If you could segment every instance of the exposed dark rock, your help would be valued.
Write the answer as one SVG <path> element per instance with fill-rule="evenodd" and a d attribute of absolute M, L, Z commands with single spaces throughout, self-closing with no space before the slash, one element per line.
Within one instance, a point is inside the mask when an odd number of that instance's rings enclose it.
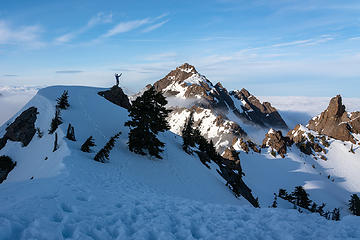
<path fill-rule="evenodd" d="M 117 105 L 126 109 L 129 109 L 131 106 L 128 96 L 125 94 L 121 88 L 115 85 L 109 90 L 98 92 L 98 94 L 106 99 L 111 102 Z"/>
<path fill-rule="evenodd" d="M 320 145 L 320 143 L 325 147 L 329 147 L 329 143 L 326 141 L 326 137 L 324 136 L 315 136 L 312 134 L 308 132 L 305 135 L 305 129 L 301 130 L 302 125 L 298 125 L 293 129 L 295 130 L 290 130 L 288 133 L 288 137 L 297 145 L 302 152 L 308 155 L 313 154 L 314 150 L 316 153 L 325 152 L 327 151 Z"/>
<path fill-rule="evenodd" d="M 261 149 L 257 147 L 257 145 L 253 142 L 251 140 L 247 140 L 247 145 L 250 146 L 248 147 L 254 151 L 254 152 L 259 153 L 261 152 Z"/>
<path fill-rule="evenodd" d="M 28 145 L 32 139 L 36 132 L 35 125 L 35 120 L 36 122 L 38 111 L 37 113 L 37 108 L 33 107 L 31 107 L 21 113 L 15 120 L 13 123 L 12 123 L 6 128 L 6 132 L 2 139 L 0 139 L 0 149 L 2 149 L 6 144 L 7 140 L 16 141 L 16 142 L 20 142 L 22 143 L 24 147 Z"/>
<path fill-rule="evenodd" d="M 16 161 L 15 164 L 10 157 L 6 156 L 2 155 L 4 156 L 0 156 L 0 183 L 1 183 L 6 179 L 8 175 L 13 169 L 16 165 Z"/>
<path fill-rule="evenodd" d="M 222 156 L 222 157 L 232 161 L 238 161 L 240 160 L 237 152 L 232 148 L 226 148 Z"/>
<path fill-rule="evenodd" d="M 242 137 L 240 140 L 240 145 L 243 150 L 247 153 L 249 152 L 249 148 L 245 141 L 244 142 Z"/>
<path fill-rule="evenodd" d="M 318 143 L 314 143 L 312 146 L 313 150 L 316 152 L 322 152 L 323 150 L 323 149 Z"/>
<path fill-rule="evenodd" d="M 195 151 L 198 156 L 200 160 L 206 167 L 210 169 L 210 166 L 207 164 L 211 162 L 211 158 L 209 156 L 206 152 L 199 151 Z"/>
<path fill-rule="evenodd" d="M 357 143 L 351 133 L 360 133 L 360 113 L 357 112 L 350 114 L 351 117 L 349 118 L 349 114 L 345 111 L 345 107 L 342 103 L 342 99 L 340 95 L 338 95 L 331 99 L 327 109 L 323 112 L 317 117 L 309 121 L 307 126 L 310 130 L 314 130 L 320 134 L 323 134 L 339 140 L 345 141 L 349 141 L 353 143 Z"/>
<path fill-rule="evenodd" d="M 289 137 L 285 137 L 283 136 L 281 131 L 278 131 L 271 129 L 270 130 L 265 136 L 262 147 L 270 147 L 275 150 L 276 150 L 279 155 L 284 158 L 286 153 L 287 153 L 287 146 L 291 146 L 292 144 L 292 142 Z"/>
<path fill-rule="evenodd" d="M 247 118 L 251 121 L 259 125 L 264 126 L 270 126 L 278 128 L 287 129 L 288 127 L 276 109 L 268 102 L 261 103 L 256 97 L 250 94 L 247 90 L 243 88 L 242 90 L 238 91 L 233 91 L 229 93 L 239 100 L 246 102 L 243 108 L 243 117 Z"/>

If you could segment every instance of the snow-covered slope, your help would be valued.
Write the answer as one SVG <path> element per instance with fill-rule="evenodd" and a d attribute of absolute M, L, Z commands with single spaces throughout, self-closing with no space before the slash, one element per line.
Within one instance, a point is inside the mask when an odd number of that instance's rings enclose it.
<path fill-rule="evenodd" d="M 35 136 L 27 147 L 22 147 L 19 143 L 9 142 L 0 152 L 11 156 L 18 164 L 8 177 L 0 186 L 0 239 L 255 239 L 265 238 L 270 239 L 316 239 L 324 235 L 333 239 L 360 238 L 360 231 L 357 227 L 360 221 L 357 217 L 348 216 L 343 218 L 341 222 L 328 221 L 314 214 L 301 214 L 294 210 L 276 209 L 266 209 L 271 202 L 273 194 L 280 187 L 292 189 L 294 184 L 301 185 L 308 182 L 314 185 L 315 181 L 321 182 L 318 189 L 310 190 L 310 195 L 314 200 L 326 198 L 330 206 L 336 206 L 347 199 L 349 192 L 338 182 L 333 183 L 321 176 L 312 169 L 310 159 L 305 159 L 306 165 L 296 147 L 285 159 L 273 158 L 268 154 L 240 153 L 246 181 L 260 200 L 261 209 L 254 209 L 242 198 L 236 199 L 215 170 L 215 166 L 211 165 L 211 169 L 204 167 L 197 157 L 184 153 L 181 148 L 182 138 L 169 131 L 160 135 L 160 139 L 166 143 L 163 160 L 152 159 L 129 152 L 126 145 L 128 129 L 123 124 L 128 118 L 126 110 L 108 101 L 96 93 L 104 89 L 84 87 L 57 86 L 42 89 L 22 110 L 34 105 L 38 110 L 36 125 L 45 133 L 41 139 Z M 93 151 L 99 150 L 109 138 L 120 130 L 122 133 L 110 155 L 110 162 L 103 164 L 93 161 L 94 153 L 82 153 L 79 148 L 88 136 L 93 136 L 97 145 Z M 60 148 L 56 152 L 52 152 L 54 136 L 47 133 L 55 107 L 55 100 L 65 90 L 69 91 L 70 108 L 61 112 L 63 123 L 58 130 Z M 70 141 L 63 137 L 69 122 L 75 127 L 76 142 Z M 332 196 L 344 195 L 329 202 Z M 4 133 L 6 126 L 0 128 L 0 134 Z M 319 167 L 315 171 L 327 171 Z M 21 113 L 20 110 L 10 121 Z"/>

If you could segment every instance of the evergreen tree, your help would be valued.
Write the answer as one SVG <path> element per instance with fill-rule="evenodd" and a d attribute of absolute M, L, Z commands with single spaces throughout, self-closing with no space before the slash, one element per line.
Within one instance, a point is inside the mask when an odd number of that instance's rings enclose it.
<path fill-rule="evenodd" d="M 277 196 L 274 192 L 274 200 L 271 207 L 273 208 L 277 208 Z"/>
<path fill-rule="evenodd" d="M 192 111 L 182 131 L 183 145 L 183 150 L 188 153 L 189 153 L 189 147 L 195 147 L 194 131 L 193 126 L 193 113 Z"/>
<path fill-rule="evenodd" d="M 145 155 L 147 153 L 160 159 L 163 158 L 158 154 L 162 152 L 165 144 L 158 139 L 156 135 L 160 132 L 163 132 L 170 129 L 166 119 L 170 111 L 165 108 L 167 101 L 161 92 L 157 92 L 153 86 L 151 88 L 144 92 L 142 96 L 138 97 L 132 104 L 129 110 L 129 115 L 132 119 L 124 124 L 130 128 L 128 146 L 130 151 L 134 152 L 141 155 Z"/>
<path fill-rule="evenodd" d="M 327 205 L 325 203 L 321 203 L 323 204 L 319 206 L 318 207 L 316 211 L 317 212 L 321 215 L 319 216 L 324 216 L 324 207 Z"/>
<path fill-rule="evenodd" d="M 36 127 L 36 132 L 39 138 L 42 138 L 43 137 L 43 133 L 39 127 L 37 129 Z"/>
<path fill-rule="evenodd" d="M 84 143 L 81 147 L 81 151 L 86 152 L 90 152 L 90 147 L 92 147 L 96 146 L 94 142 L 94 140 L 92 136 L 90 136 Z"/>
<path fill-rule="evenodd" d="M 67 138 L 72 141 L 76 141 L 74 129 L 74 127 L 69 123 L 67 131 L 66 138 Z"/>
<path fill-rule="evenodd" d="M 121 132 L 118 133 L 112 137 L 110 139 L 102 149 L 95 155 L 94 160 L 99 162 L 104 163 L 107 161 L 105 160 L 109 160 L 109 156 L 110 152 L 114 146 L 115 144 L 116 139 L 120 136 Z"/>
<path fill-rule="evenodd" d="M 59 125 L 63 123 L 62 120 L 60 113 L 60 110 L 58 109 L 56 109 L 54 118 L 52 119 L 51 126 L 50 125 L 49 133 L 52 134 L 55 132 Z"/>
<path fill-rule="evenodd" d="M 339 208 L 334 208 L 333 212 L 332 213 L 332 220 L 337 221 L 341 220 L 340 219 L 340 212 Z"/>
<path fill-rule="evenodd" d="M 310 203 L 311 205 L 311 200 L 307 197 L 309 196 L 308 193 L 306 193 L 305 189 L 301 186 L 297 186 L 292 194 L 292 195 L 295 199 L 295 203 L 296 205 L 304 208 L 309 209 Z"/>
<path fill-rule="evenodd" d="M 360 216 L 360 200 L 357 194 L 353 194 L 352 196 L 351 194 L 351 198 L 349 202 L 349 209 L 352 214 L 358 216 Z"/>
<path fill-rule="evenodd" d="M 69 91 L 65 90 L 62 95 L 58 98 L 57 99 L 57 103 L 56 108 L 62 109 L 66 109 L 70 106 L 68 102 L 68 92 Z"/>
<path fill-rule="evenodd" d="M 278 197 L 279 196 L 281 198 L 286 199 L 286 198 L 288 194 L 286 190 L 284 189 L 279 189 Z"/>
<path fill-rule="evenodd" d="M 311 206 L 310 211 L 312 212 L 316 212 L 317 210 L 317 205 L 314 201 L 313 204 Z"/>
<path fill-rule="evenodd" d="M 55 137 L 54 142 L 53 152 L 54 152 L 59 148 L 58 141 L 58 137 L 57 133 L 55 133 Z"/>

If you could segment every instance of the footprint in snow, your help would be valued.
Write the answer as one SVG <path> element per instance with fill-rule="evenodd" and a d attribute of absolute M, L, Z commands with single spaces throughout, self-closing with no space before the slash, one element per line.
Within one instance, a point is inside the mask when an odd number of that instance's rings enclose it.
<path fill-rule="evenodd" d="M 64 212 L 71 213 L 73 212 L 73 210 L 71 206 L 65 203 L 62 203 L 61 206 L 61 208 Z"/>

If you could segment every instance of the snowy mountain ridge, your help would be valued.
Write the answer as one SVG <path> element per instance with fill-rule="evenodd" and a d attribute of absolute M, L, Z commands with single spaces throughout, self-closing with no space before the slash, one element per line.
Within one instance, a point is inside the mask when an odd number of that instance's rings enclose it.
<path fill-rule="evenodd" d="M 237 99 L 218 83 L 206 93 L 214 100 L 196 101 L 194 105 L 176 107 L 176 100 L 172 106 L 173 111 L 168 119 L 172 130 L 159 135 L 161 141 L 166 143 L 162 161 L 130 153 L 127 146 L 128 128 L 123 125 L 129 119 L 127 110 L 98 94 L 109 90 L 89 87 L 56 86 L 43 89 L 18 113 L 0 128 L 0 138 L 6 134 L 8 125 L 12 123 L 27 109 L 34 106 L 38 112 L 35 124 L 42 134 L 35 133 L 27 147 L 10 139 L 0 151 L 0 155 L 9 155 L 17 164 L 0 186 L 0 239 L 207 239 L 257 239 L 267 235 L 269 239 L 309 238 L 316 239 L 325 235 L 335 239 L 355 238 L 360 236 L 358 217 L 349 216 L 347 203 L 351 194 L 360 192 L 360 181 L 358 177 L 360 149 L 358 144 L 359 134 L 352 133 L 357 144 L 329 137 L 300 125 L 284 136 L 278 129 L 253 123 L 254 117 L 244 120 L 232 111 L 237 108 L 240 114 L 248 114 L 262 109 L 255 97 Z M 244 197 L 236 198 L 219 173 L 219 165 L 212 161 L 208 163 L 209 168 L 204 165 L 198 156 L 185 153 L 182 148 L 181 130 L 192 111 L 195 125 L 206 138 L 214 140 L 219 152 L 235 164 L 237 155 L 244 174 L 242 178 L 258 199 L 262 209 L 253 209 Z M 298 213 L 289 202 L 278 199 L 278 209 L 267 209 L 272 204 L 274 195 L 281 188 L 291 192 L 295 186 L 304 186 L 313 202 L 326 203 L 325 210 L 330 211 L 334 208 L 340 208 L 342 221 L 338 222 L 328 221 L 317 214 Z M 54 134 L 47 133 L 55 111 L 56 99 L 66 90 L 69 94 L 70 108 L 61 111 L 62 123 Z M 122 132 L 110 156 L 110 162 L 103 164 L 93 161 L 94 154 L 117 132 Z M 81 145 L 89 136 L 93 136 L 97 145 L 90 154 L 80 151 Z M 70 141 L 65 136 L 68 124 L 74 125 L 76 141 Z M 267 139 L 262 147 L 252 141 L 254 133 L 262 132 L 260 140 Z M 194 74 L 195 68 L 188 67 L 175 74 Z M 53 151 L 55 133 L 58 137 L 58 149 Z M 199 83 L 187 81 L 187 88 Z M 237 107 L 232 108 L 230 98 Z"/>

